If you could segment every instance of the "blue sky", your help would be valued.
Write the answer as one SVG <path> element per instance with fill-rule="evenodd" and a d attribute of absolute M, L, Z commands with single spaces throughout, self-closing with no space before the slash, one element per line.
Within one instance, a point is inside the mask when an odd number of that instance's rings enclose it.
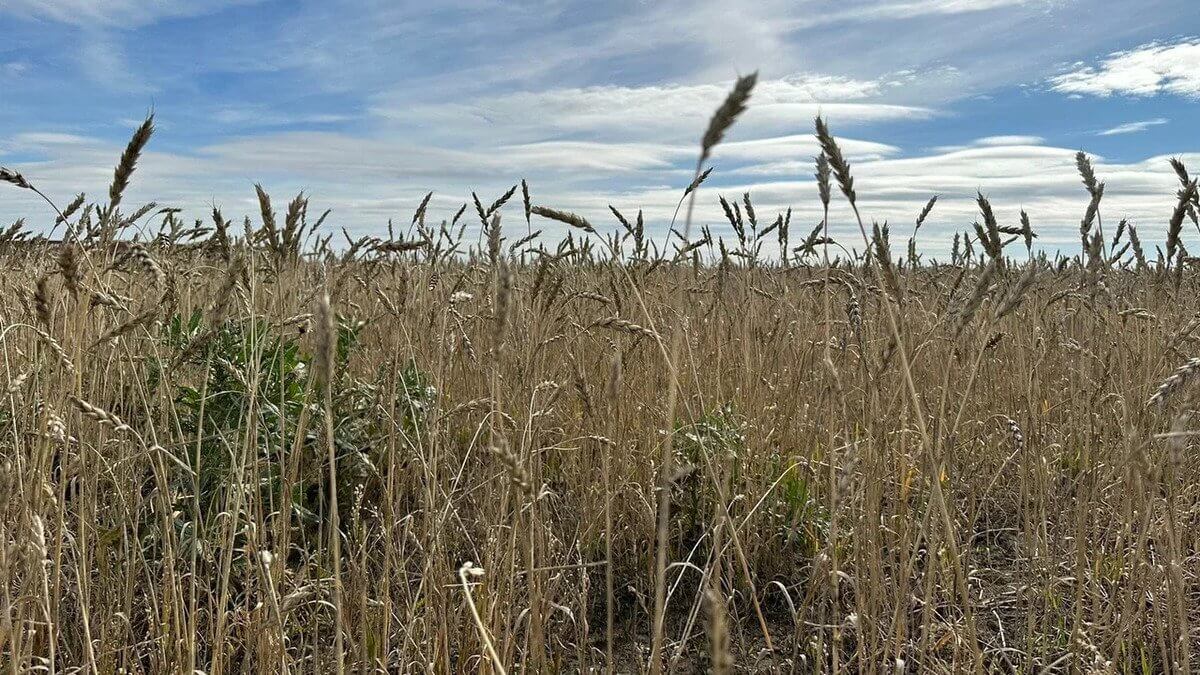
<path fill-rule="evenodd" d="M 20 170 L 63 203 L 80 190 L 102 197 L 120 149 L 141 117 L 153 108 L 159 128 L 125 203 L 154 200 L 203 216 L 215 202 L 229 215 L 255 212 L 253 182 L 261 181 L 279 200 L 306 189 L 315 207 L 334 209 L 329 223 L 360 233 L 382 232 L 389 217 L 405 222 L 425 192 L 434 189 L 433 214 L 451 214 L 476 189 L 486 201 L 527 177 L 536 202 L 580 213 L 607 227 L 607 204 L 632 212 L 643 207 L 651 223 L 667 221 L 689 172 L 705 122 L 737 74 L 759 69 L 761 79 L 750 109 L 713 158 L 716 171 L 701 198 L 700 221 L 721 224 L 716 195 L 752 191 L 760 214 L 793 207 L 798 230 L 820 220 L 812 180 L 812 117 L 825 113 L 854 165 L 867 216 L 906 227 L 931 194 L 943 197 L 928 224 L 931 238 L 944 238 L 974 220 L 973 195 L 982 189 L 1007 221 L 1025 207 L 1048 244 L 1072 242 L 1086 201 L 1071 160 L 1079 148 L 1093 154 L 1106 191 L 1105 218 L 1129 217 L 1152 240 L 1170 215 L 1176 183 L 1165 158 L 1179 155 L 1200 173 L 1200 11 L 1192 0 L 761 0 L 757 2 L 648 0 L 491 2 L 172 0 L 3 0 L 0 17 L 0 163 Z M 0 193 L 0 225 L 26 215 L 35 226 L 47 219 L 39 204 L 12 190 Z M 848 226 L 841 208 L 834 225 Z"/>

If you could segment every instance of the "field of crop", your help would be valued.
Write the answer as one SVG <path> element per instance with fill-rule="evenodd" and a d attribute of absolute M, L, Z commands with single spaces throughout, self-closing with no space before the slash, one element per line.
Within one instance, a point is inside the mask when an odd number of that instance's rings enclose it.
<path fill-rule="evenodd" d="M 746 77 L 714 115 L 670 239 L 617 209 L 605 224 L 531 203 L 524 182 L 496 200 L 475 198 L 438 223 L 421 206 L 384 237 L 336 241 L 303 195 L 283 206 L 259 188 L 260 214 L 234 224 L 217 210 L 196 221 L 155 204 L 123 211 L 122 196 L 154 128 L 148 119 L 122 156 L 106 199 L 46 206 L 61 241 L 37 237 L 21 222 L 0 234 L 0 387 L 0 660 L 8 672 L 190 673 L 323 672 L 1188 672 L 1200 641 L 1200 460 L 1194 448 L 1200 285 L 1183 241 L 1200 204 L 1183 164 L 1178 195 L 1164 195 L 1162 224 L 1105 221 L 1102 185 L 1081 152 L 1080 253 L 1050 257 L 1038 251 L 1030 223 L 999 223 L 981 194 L 979 222 L 945 261 L 922 258 L 919 227 L 935 202 L 906 226 L 875 227 L 864 212 L 857 240 L 832 241 L 823 228 L 793 232 L 787 216 L 755 214 L 751 194 L 721 201 L 735 234 L 723 238 L 691 221 L 691 200 L 718 198 L 704 183 L 707 156 L 745 106 L 755 81 Z M 858 216 L 853 173 L 821 120 L 814 198 Z M 1 169 L 2 188 L 37 191 L 37 177 Z M 562 242 L 535 232 L 549 222 L 571 228 Z"/>

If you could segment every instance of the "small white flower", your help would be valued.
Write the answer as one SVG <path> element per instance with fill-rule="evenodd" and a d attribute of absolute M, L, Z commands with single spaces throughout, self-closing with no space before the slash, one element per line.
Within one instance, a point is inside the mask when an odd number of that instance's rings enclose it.
<path fill-rule="evenodd" d="M 460 569 L 460 573 L 467 574 L 476 577 L 482 577 L 485 573 L 484 568 L 475 565 L 472 561 L 465 561 Z"/>

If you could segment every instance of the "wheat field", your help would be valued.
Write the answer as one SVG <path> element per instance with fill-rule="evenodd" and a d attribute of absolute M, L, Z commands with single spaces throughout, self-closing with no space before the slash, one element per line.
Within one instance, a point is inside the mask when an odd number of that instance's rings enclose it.
<path fill-rule="evenodd" d="M 444 220 L 427 213 L 429 198 L 384 237 L 341 238 L 302 194 L 282 208 L 258 187 L 260 213 L 235 224 L 216 209 L 199 221 L 155 204 L 123 210 L 122 197 L 154 128 L 149 119 L 132 138 L 102 199 L 46 200 L 52 239 L 19 222 L 1 233 L 0 365 L 0 660 L 6 672 L 98 673 L 911 672 L 1188 672 L 1200 640 L 1200 466 L 1193 442 L 1200 290 L 1184 241 L 1198 209 L 1196 182 L 1178 162 L 1179 194 L 1163 196 L 1163 224 L 1105 223 L 1102 184 L 1080 153 L 1080 249 L 1051 256 L 1037 248 L 1031 223 L 1000 224 L 982 194 L 979 219 L 943 261 L 923 257 L 920 227 L 936 200 L 906 225 L 880 225 L 859 214 L 853 172 L 821 119 L 814 200 L 851 208 L 859 238 L 837 242 L 823 229 L 791 232 L 790 214 L 755 214 L 751 195 L 719 196 L 733 235 L 690 221 L 694 200 L 712 200 L 706 160 L 751 98 L 754 76 L 740 80 L 701 138 L 696 172 L 669 236 L 616 208 L 604 224 L 533 203 L 524 180 L 494 202 L 475 196 Z M 2 188 L 37 191 L 37 178 L 1 168 Z M 562 241 L 537 234 L 547 224 L 570 228 Z"/>

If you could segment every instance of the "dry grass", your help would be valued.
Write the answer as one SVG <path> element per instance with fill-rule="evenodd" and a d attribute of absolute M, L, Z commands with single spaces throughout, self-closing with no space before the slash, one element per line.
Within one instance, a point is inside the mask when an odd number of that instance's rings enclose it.
<path fill-rule="evenodd" d="M 1032 225 L 1001 226 L 981 194 L 981 222 L 941 264 L 893 253 L 887 226 L 859 224 L 862 240 L 839 242 L 818 226 L 794 250 L 788 243 L 789 216 L 756 214 L 749 194 L 724 205 L 736 237 L 725 241 L 690 223 L 691 201 L 706 190 L 703 161 L 748 102 L 754 76 L 742 79 L 705 134 L 674 249 L 662 251 L 615 208 L 616 233 L 576 215 L 532 204 L 524 180 L 489 206 L 473 197 L 484 236 L 472 248 L 461 218 L 432 226 L 425 197 L 407 235 L 330 244 L 297 196 L 280 227 L 266 190 L 258 189 L 262 223 L 238 236 L 217 210 L 211 226 L 186 226 L 172 209 L 121 214 L 117 206 L 153 129 L 148 120 L 120 160 L 106 205 L 86 206 L 82 195 L 56 216 L 69 232 L 65 247 L 5 229 L 1 304 L 0 659 L 10 672 L 367 672 L 746 671 L 950 672 L 1187 671 L 1199 642 L 1200 464 L 1192 444 L 1200 300 L 1181 228 L 1196 211 L 1196 185 L 1179 164 L 1180 194 L 1163 198 L 1168 255 L 1148 262 L 1132 225 L 1102 235 L 1103 185 L 1082 155 L 1081 254 L 1070 259 L 1031 255 Z M 818 197 L 829 210 L 834 183 L 853 205 L 858 187 L 833 135 L 819 122 Z M 501 225 L 500 213 L 560 220 L 574 230 L 561 244 Z M 36 178 L 0 170 L 10 189 L 36 189 Z M 131 232 L 159 220 L 159 235 L 133 244 Z M 762 253 L 769 234 L 787 258 Z"/>

